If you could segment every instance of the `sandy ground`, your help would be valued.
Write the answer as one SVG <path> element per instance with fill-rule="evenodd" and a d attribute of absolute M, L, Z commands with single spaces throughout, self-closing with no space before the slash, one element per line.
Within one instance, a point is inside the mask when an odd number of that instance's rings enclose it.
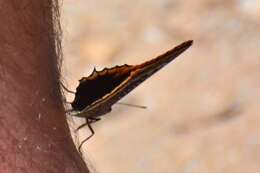
<path fill-rule="evenodd" d="M 194 45 L 175 61 L 163 69 L 124 98 L 123 102 L 148 106 L 146 110 L 118 105 L 114 105 L 112 113 L 108 114 L 99 122 L 94 125 L 96 135 L 84 145 L 84 150 L 87 159 L 97 173 L 147 173 L 175 173 L 260 173 L 260 91 L 260 4 L 260 0 L 199 0 L 195 1 L 179 0 L 134 0 L 130 1 L 108 0 L 101 1 L 81 0 L 63 0 L 62 14 L 64 37 L 64 70 L 63 77 L 68 87 L 75 91 L 79 79 L 90 74 L 95 66 L 100 70 L 105 67 L 110 67 L 123 64 L 138 64 L 155 57 L 182 42 L 189 39 L 194 39 Z M 81 140 L 90 133 L 85 129 L 78 134 Z M 72 100 L 73 96 L 68 94 L 68 100 Z"/>

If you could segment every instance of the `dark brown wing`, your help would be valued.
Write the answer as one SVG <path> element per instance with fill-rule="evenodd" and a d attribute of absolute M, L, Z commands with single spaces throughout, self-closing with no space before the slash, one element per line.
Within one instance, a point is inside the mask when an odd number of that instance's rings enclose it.
<path fill-rule="evenodd" d="M 92 115 L 100 110 L 109 108 L 115 103 L 145 80 L 174 59 L 192 45 L 192 41 L 188 41 L 183 43 L 162 55 L 156 58 L 139 65 L 133 66 L 126 65 L 120 66 L 115 67 L 110 69 L 105 69 L 99 72 L 95 70 L 89 77 L 81 79 L 76 94 L 75 99 L 72 104 L 73 109 L 83 111 L 87 114 Z"/>
<path fill-rule="evenodd" d="M 132 69 L 133 69 L 133 66 L 125 65 L 121 65 L 123 66 L 116 66 L 112 68 L 106 68 L 101 71 L 96 71 L 96 68 L 89 77 L 83 77 L 80 81 L 80 83 L 76 90 L 75 98 L 71 105 L 74 110 L 76 110 L 80 111 L 94 102 L 102 98 L 113 90 L 129 77 Z"/>

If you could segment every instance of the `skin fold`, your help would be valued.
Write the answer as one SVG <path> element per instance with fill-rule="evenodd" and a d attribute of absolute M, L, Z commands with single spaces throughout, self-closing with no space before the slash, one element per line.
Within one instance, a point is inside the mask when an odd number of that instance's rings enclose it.
<path fill-rule="evenodd" d="M 58 2 L 54 0 L 1 0 L 0 5 L 0 16 L 1 20 L 0 35 L 0 134 L 1 138 L 0 143 L 0 172 L 3 173 L 68 173 L 84 173 L 89 172 L 84 162 L 81 158 L 76 149 L 71 138 L 66 120 L 62 103 L 62 95 L 60 91 L 59 79 L 60 79 L 59 67 L 61 59 L 60 42 L 60 36 Z"/>

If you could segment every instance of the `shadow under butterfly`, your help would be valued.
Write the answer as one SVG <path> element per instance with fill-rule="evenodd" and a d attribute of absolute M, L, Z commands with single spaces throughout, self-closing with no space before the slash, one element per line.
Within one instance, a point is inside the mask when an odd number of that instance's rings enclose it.
<path fill-rule="evenodd" d="M 99 120 L 101 115 L 102 116 L 108 113 L 112 110 L 112 106 L 136 87 L 163 67 L 177 57 L 192 45 L 193 41 L 191 40 L 183 43 L 161 55 L 153 59 L 143 63 L 139 65 L 127 65 L 117 66 L 110 68 L 104 68 L 103 70 L 99 71 L 94 70 L 90 76 L 81 78 L 79 81 L 80 82 L 76 90 L 74 101 L 71 103 L 72 109 L 70 115 L 85 118 L 86 122 L 77 128 L 76 131 L 80 129 L 85 126 L 88 126 L 92 134 L 82 141 L 78 148 L 78 149 L 81 154 L 81 148 L 84 143 L 95 134 L 91 124 Z"/>

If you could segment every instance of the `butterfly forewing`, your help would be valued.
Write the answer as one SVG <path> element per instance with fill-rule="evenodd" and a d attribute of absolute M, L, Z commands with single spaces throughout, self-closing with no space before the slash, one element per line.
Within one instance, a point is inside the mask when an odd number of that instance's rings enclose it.
<path fill-rule="evenodd" d="M 95 70 L 90 76 L 81 80 L 77 90 L 75 98 L 72 104 L 73 109 L 82 111 L 77 116 L 88 117 L 94 117 L 102 115 L 110 111 L 113 104 L 114 104 L 127 94 L 144 81 L 167 64 L 173 60 L 192 45 L 192 41 L 188 41 L 183 43 L 162 55 L 158 56 L 158 57 L 146 62 L 139 65 L 133 66 L 125 65 L 121 66 L 117 66 L 110 69 L 105 69 L 99 72 Z"/>
<path fill-rule="evenodd" d="M 113 90 L 129 77 L 131 72 L 132 66 L 127 65 L 123 65 L 121 66 L 117 66 L 110 69 L 106 68 L 99 72 L 95 70 L 93 72 L 89 77 L 85 77 L 80 80 L 80 84 L 77 88 L 74 101 L 72 102 L 72 106 L 74 110 L 82 111 L 85 108 L 90 105 L 94 102 L 102 98 Z"/>

